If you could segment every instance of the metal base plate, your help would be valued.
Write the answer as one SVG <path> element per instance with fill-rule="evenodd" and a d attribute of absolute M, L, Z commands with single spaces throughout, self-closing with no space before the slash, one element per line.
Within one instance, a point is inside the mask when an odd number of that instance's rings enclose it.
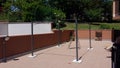
<path fill-rule="evenodd" d="M 59 46 L 55 46 L 59 48 L 60 47 L 61 47 L 61 45 Z"/>
<path fill-rule="evenodd" d="M 71 62 L 77 63 L 81 63 L 82 61 L 83 60 L 79 60 L 77 61 L 76 59 Z"/>
<path fill-rule="evenodd" d="M 86 50 L 93 50 L 93 48 L 89 48 Z"/>
<path fill-rule="evenodd" d="M 31 56 L 33 55 L 29 55 L 28 57 L 33 58 L 37 56 L 35 55 Z"/>

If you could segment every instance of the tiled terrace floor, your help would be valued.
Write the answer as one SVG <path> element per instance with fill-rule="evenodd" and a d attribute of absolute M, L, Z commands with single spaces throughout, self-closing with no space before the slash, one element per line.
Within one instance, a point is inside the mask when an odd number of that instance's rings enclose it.
<path fill-rule="evenodd" d="M 88 47 L 89 49 L 89 40 L 79 40 L 80 43 L 79 48 L 80 46 L 79 53 L 79 58 L 81 57 L 82 62 L 80 63 L 75 63 L 71 62 L 75 59 L 76 55 L 75 51 L 76 53 L 75 46 L 75 42 L 73 41 L 70 46 L 70 50 L 68 47 L 70 43 L 71 42 L 69 42 L 62 44 L 61 43 L 61 47 L 57 47 L 55 46 L 40 50 L 34 53 L 34 54 L 38 55 L 36 57 L 32 58 L 27 57 L 31 54 L 29 54 L 22 56 L 16 58 L 16 61 L 15 59 L 10 60 L 5 63 L 0 63 L 0 68 L 111 68 L 111 58 L 109 58 L 107 57 L 111 55 L 109 51 L 108 53 L 104 48 L 109 45 L 112 45 L 112 42 L 108 41 L 98 41 L 92 40 L 92 44 L 93 50 L 87 50 Z"/>

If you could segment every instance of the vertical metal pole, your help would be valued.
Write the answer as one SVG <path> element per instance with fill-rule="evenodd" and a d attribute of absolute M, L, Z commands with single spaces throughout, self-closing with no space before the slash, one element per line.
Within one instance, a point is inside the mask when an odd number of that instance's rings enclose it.
<path fill-rule="evenodd" d="M 3 39 L 3 43 L 2 47 L 3 53 L 3 60 L 1 61 L 6 62 L 7 61 L 6 56 L 6 43 L 9 39 L 8 35 L 7 37 L 6 35 Z"/>
<path fill-rule="evenodd" d="M 75 22 L 76 30 L 75 28 L 76 34 L 76 61 L 80 60 L 78 58 L 78 26 L 77 17 L 75 18 Z"/>
<path fill-rule="evenodd" d="M 34 56 L 34 50 L 33 52 L 34 48 L 34 41 L 33 28 L 33 22 L 31 22 L 31 55 Z"/>
<path fill-rule="evenodd" d="M 89 48 L 92 48 L 91 43 L 91 22 L 89 22 Z"/>
<path fill-rule="evenodd" d="M 61 34 L 60 29 L 60 24 L 58 22 L 58 32 L 59 30 L 58 35 L 58 46 L 60 46 L 61 41 L 60 36 L 60 32 Z"/>
<path fill-rule="evenodd" d="M 3 39 L 3 60 L 1 61 L 6 62 L 7 61 L 6 58 L 6 45 L 5 36 Z"/>

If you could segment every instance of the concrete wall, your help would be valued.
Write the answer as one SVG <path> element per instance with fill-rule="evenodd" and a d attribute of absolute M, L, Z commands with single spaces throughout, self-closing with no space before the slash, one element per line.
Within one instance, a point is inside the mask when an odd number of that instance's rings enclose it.
<path fill-rule="evenodd" d="M 9 36 L 22 35 L 30 35 L 31 33 L 31 23 L 26 23 L 22 24 L 20 23 L 18 24 L 9 24 L 8 27 L 8 32 Z M 33 26 L 33 33 L 35 34 L 39 34 L 52 33 L 51 27 L 51 23 L 34 23 Z"/>
<path fill-rule="evenodd" d="M 4 23 L 1 23 L 0 26 L 0 37 L 8 35 L 8 24 Z"/>
<path fill-rule="evenodd" d="M 13 36 L 26 35 L 31 35 L 31 23 L 30 22 L 28 23 L 19 23 L 5 24 L 0 24 L 0 36 L 4 35 Z M 51 27 L 51 23 L 34 23 L 33 26 L 33 33 L 35 34 L 39 34 L 52 33 Z"/>

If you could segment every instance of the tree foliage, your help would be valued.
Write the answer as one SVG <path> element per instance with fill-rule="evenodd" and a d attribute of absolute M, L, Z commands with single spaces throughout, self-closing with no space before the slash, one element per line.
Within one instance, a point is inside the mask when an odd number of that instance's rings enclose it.
<path fill-rule="evenodd" d="M 60 19 L 60 20 L 65 18 L 68 19 L 74 19 L 75 14 L 79 20 L 84 21 L 100 21 L 111 20 L 112 18 L 112 1 L 98 0 L 6 0 L 6 2 L 4 4 L 4 13 L 6 13 L 7 18 L 11 21 L 19 21 L 17 20 L 24 21 L 51 21 L 56 19 Z M 10 8 L 13 7 L 14 7 L 14 10 Z"/>
<path fill-rule="evenodd" d="M 52 8 L 48 6 L 46 6 L 42 0 L 18 0 L 14 1 L 8 1 L 4 4 L 4 8 L 6 15 L 7 13 L 10 21 L 15 21 L 19 20 L 24 21 L 50 21 L 54 19 L 55 17 L 54 13 L 56 13 L 60 15 L 59 17 L 62 18 L 66 17 L 65 16 L 65 14 L 60 10 L 58 10 L 54 8 Z M 11 7 L 12 6 L 14 7 L 13 11 Z M 15 10 L 16 9 L 18 10 Z"/>
<path fill-rule="evenodd" d="M 67 19 L 69 19 L 74 18 L 74 14 L 76 14 L 78 18 L 79 19 L 83 21 L 84 20 L 85 21 L 89 20 L 96 21 L 102 21 L 104 17 L 104 20 L 111 20 L 112 18 L 112 11 L 111 13 L 112 7 L 112 1 L 98 0 L 49 0 L 50 5 L 53 7 L 55 7 L 62 10 L 64 12 L 65 12 Z"/>

